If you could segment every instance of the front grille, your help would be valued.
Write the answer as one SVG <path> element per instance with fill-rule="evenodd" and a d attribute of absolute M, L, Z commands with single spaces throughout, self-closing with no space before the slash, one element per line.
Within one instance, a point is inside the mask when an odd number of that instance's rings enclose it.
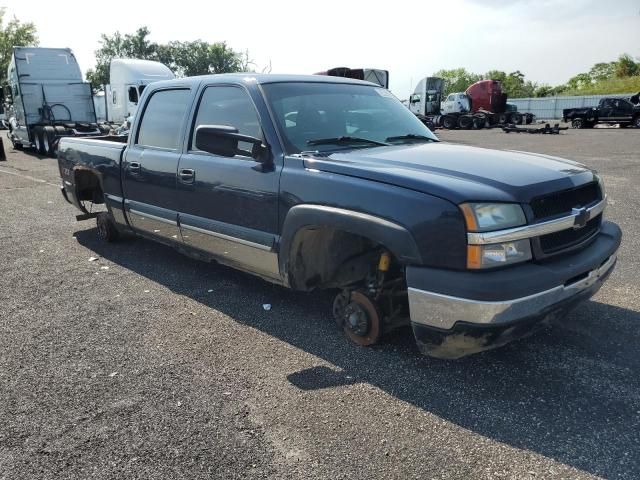
<path fill-rule="evenodd" d="M 597 233 L 601 223 L 602 214 L 588 221 L 584 227 L 576 230 L 572 228 L 549 234 L 540 237 L 540 246 L 543 253 L 547 255 L 576 246 L 585 241 Z"/>
<path fill-rule="evenodd" d="M 535 220 L 566 214 L 570 214 L 573 208 L 578 208 L 586 206 L 601 200 L 601 191 L 596 181 L 588 184 L 575 188 L 536 198 L 530 204 Z"/>

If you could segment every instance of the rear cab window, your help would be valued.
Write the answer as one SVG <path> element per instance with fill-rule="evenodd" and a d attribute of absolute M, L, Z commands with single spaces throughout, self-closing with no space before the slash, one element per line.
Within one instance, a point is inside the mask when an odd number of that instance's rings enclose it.
<path fill-rule="evenodd" d="M 176 150 L 180 148 L 181 126 L 190 105 L 190 89 L 170 89 L 168 90 L 160 90 L 153 93 L 147 102 L 138 130 L 135 144 L 146 147 Z"/>

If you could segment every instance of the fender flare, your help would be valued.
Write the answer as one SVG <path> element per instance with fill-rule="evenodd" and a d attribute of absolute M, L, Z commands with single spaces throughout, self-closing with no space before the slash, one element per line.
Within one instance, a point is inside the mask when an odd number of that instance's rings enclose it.
<path fill-rule="evenodd" d="M 310 227 L 331 227 L 365 237 L 386 247 L 399 260 L 403 263 L 421 264 L 421 258 L 418 247 L 412 235 L 405 227 L 389 220 L 369 214 L 341 208 L 310 204 L 301 204 L 293 207 L 289 210 L 284 221 L 279 249 L 279 265 L 281 273 L 288 277 L 288 264 L 291 247 L 296 234 L 301 230 Z"/>

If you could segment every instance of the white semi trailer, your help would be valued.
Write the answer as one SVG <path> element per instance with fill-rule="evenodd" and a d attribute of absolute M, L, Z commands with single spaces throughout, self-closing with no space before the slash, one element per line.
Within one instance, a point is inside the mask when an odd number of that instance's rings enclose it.
<path fill-rule="evenodd" d="M 158 81 L 176 78 L 173 72 L 166 66 L 160 62 L 135 59 L 113 59 L 110 64 L 110 84 L 105 86 L 105 93 L 102 99 L 104 103 L 105 121 L 114 124 L 122 124 L 136 112 L 139 99 L 146 85 Z"/>
<path fill-rule="evenodd" d="M 73 52 L 67 48 L 14 47 L 12 57 L 8 69 L 8 109 L 6 113 L 9 130 L 8 136 L 14 148 L 32 147 L 42 154 L 54 155 L 59 139 L 64 136 L 84 136 L 101 135 L 105 129 L 97 123 L 90 84 L 83 81 L 81 72 Z"/>

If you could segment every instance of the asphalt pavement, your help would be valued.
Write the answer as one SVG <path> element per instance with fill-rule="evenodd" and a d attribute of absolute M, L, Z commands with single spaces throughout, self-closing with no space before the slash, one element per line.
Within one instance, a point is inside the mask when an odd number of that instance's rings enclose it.
<path fill-rule="evenodd" d="M 640 478 L 640 221 L 640 131 L 628 129 L 568 130 L 560 135 L 506 134 L 498 130 L 439 132 L 442 140 L 491 148 L 532 151 L 576 159 L 598 170 L 605 180 L 610 203 L 605 216 L 621 225 L 624 235 L 617 268 L 599 294 L 555 325 L 523 341 L 457 361 L 440 361 L 419 355 L 409 329 L 398 330 L 381 345 L 370 349 L 354 346 L 334 327 L 329 293 L 296 293 L 222 266 L 196 262 L 167 247 L 140 238 L 107 245 L 97 240 L 94 221 L 75 222 L 76 211 L 61 198 L 56 160 L 12 150 L 4 139 L 7 160 L 0 165 L 0 479 L 174 478 L 367 479 L 449 478 L 454 479 Z"/>

